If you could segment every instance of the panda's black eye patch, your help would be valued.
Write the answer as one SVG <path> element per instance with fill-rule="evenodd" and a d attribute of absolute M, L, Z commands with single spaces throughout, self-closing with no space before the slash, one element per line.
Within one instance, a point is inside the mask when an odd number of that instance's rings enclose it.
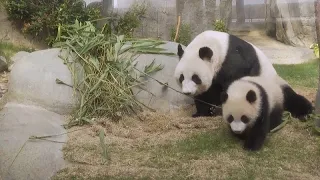
<path fill-rule="evenodd" d="M 182 73 L 179 78 L 179 81 L 181 84 L 184 79 L 184 75 Z"/>
<path fill-rule="evenodd" d="M 213 55 L 213 51 L 208 47 L 203 47 L 199 49 L 199 56 L 202 60 L 206 60 L 210 61 Z"/>
<path fill-rule="evenodd" d="M 235 118 L 231 115 L 229 115 L 229 117 L 227 119 L 228 123 L 231 123 L 234 119 Z"/>
<path fill-rule="evenodd" d="M 242 117 L 241 115 L 241 121 L 246 124 L 249 122 L 249 118 L 247 116 L 243 115 Z"/>
<path fill-rule="evenodd" d="M 256 93 L 252 90 L 249 90 L 246 96 L 247 101 L 250 103 L 252 103 L 256 101 L 257 97 Z"/>
<path fill-rule="evenodd" d="M 194 74 L 192 77 L 192 81 L 196 84 L 201 84 L 202 82 L 198 75 Z"/>

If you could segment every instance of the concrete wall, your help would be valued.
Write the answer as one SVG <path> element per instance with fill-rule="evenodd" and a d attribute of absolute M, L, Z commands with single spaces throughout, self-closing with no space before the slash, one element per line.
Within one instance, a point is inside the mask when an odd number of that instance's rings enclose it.
<path fill-rule="evenodd" d="M 136 2 L 139 3 L 144 3 L 142 2 L 148 3 L 152 3 L 154 6 L 159 7 L 175 7 L 175 5 L 176 1 L 174 0 L 116 0 L 115 3 L 116 5 L 117 3 L 117 7 L 115 8 L 119 8 L 121 9 L 125 8 L 129 8 L 130 6 Z"/>
<path fill-rule="evenodd" d="M 147 3 L 148 10 L 145 18 L 142 19 L 142 26 L 135 31 L 135 35 L 139 37 L 147 37 L 160 38 L 166 40 L 170 40 L 170 32 L 172 28 L 175 28 L 177 21 L 177 15 L 176 0 L 114 0 L 114 5 L 119 8 L 114 9 L 120 12 L 126 11 L 134 2 L 141 3 Z M 219 8 L 220 0 L 177 0 L 182 16 L 182 22 L 191 25 L 192 37 L 204 30 L 208 29 L 212 29 L 212 24 L 215 19 L 219 19 Z M 264 4 L 264 0 L 259 0 L 255 1 L 251 0 L 245 0 L 245 13 L 246 21 L 253 19 L 253 21 L 264 21 L 266 14 L 266 5 Z M 299 0 L 301 8 L 310 10 L 302 11 L 300 17 L 314 17 L 313 0 Z M 232 17 L 234 23 L 236 19 L 235 0 L 233 0 Z M 290 7 L 295 7 L 294 3 L 290 3 Z M 281 4 L 281 0 L 277 0 L 279 1 Z"/>

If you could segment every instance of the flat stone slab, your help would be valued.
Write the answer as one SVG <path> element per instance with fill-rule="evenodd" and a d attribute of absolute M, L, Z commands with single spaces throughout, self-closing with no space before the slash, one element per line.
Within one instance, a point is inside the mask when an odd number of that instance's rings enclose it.
<path fill-rule="evenodd" d="M 59 170 L 63 168 L 65 164 L 62 151 L 63 143 L 52 142 L 43 140 L 28 140 L 30 136 L 42 136 L 66 133 L 65 129 L 62 127 L 65 117 L 41 108 L 12 103 L 7 103 L 0 112 L 0 178 L 7 180 L 41 180 L 48 179 L 52 176 Z M 67 138 L 66 134 L 47 139 L 62 142 L 66 142 Z"/>
<path fill-rule="evenodd" d="M 297 64 L 304 63 L 316 58 L 313 52 L 313 50 L 305 47 L 296 47 L 288 45 L 287 45 L 267 36 L 265 33 L 260 30 L 253 30 L 249 32 L 233 32 L 231 33 L 253 44 L 263 51 L 273 64 Z"/>

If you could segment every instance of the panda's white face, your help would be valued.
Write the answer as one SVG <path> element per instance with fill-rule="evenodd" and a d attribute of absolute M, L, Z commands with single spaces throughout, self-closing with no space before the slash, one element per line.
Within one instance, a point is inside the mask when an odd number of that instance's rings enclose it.
<path fill-rule="evenodd" d="M 180 45 L 178 48 L 178 53 L 180 60 L 176 67 L 175 71 L 174 76 L 178 83 L 181 87 L 184 94 L 190 95 L 194 96 L 202 93 L 208 90 L 212 83 L 213 73 L 210 68 L 210 58 L 205 57 L 201 57 L 198 55 L 202 53 L 199 49 L 193 52 L 184 53 Z M 201 50 L 203 50 L 202 54 L 206 54 L 204 56 L 211 52 L 212 55 L 212 51 L 206 47 Z M 213 56 L 209 54 L 208 56 Z"/>
<path fill-rule="evenodd" d="M 184 61 L 180 61 L 175 71 L 175 77 L 182 89 L 182 92 L 185 94 L 194 96 L 202 93 L 208 90 L 209 87 L 211 86 L 213 74 L 203 60 L 193 60 L 192 63 Z M 199 62 L 197 63 L 193 63 L 197 61 Z M 195 65 L 190 65 L 193 64 Z"/>
<path fill-rule="evenodd" d="M 239 134 L 243 133 L 246 129 L 254 124 L 260 113 L 260 103 L 261 103 L 259 91 L 257 87 L 249 82 L 239 80 L 241 81 L 236 81 L 230 85 L 226 93 L 222 93 L 221 97 L 222 105 L 222 114 L 223 118 L 230 126 L 233 132 Z"/>

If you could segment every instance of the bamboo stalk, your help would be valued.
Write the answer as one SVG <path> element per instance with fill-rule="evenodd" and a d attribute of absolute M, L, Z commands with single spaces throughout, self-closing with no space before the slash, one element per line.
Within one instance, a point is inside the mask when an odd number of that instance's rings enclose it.
<path fill-rule="evenodd" d="M 178 16 L 178 20 L 177 25 L 176 32 L 175 36 L 174 41 L 175 43 L 176 41 L 177 40 L 180 28 L 181 16 Z"/>

